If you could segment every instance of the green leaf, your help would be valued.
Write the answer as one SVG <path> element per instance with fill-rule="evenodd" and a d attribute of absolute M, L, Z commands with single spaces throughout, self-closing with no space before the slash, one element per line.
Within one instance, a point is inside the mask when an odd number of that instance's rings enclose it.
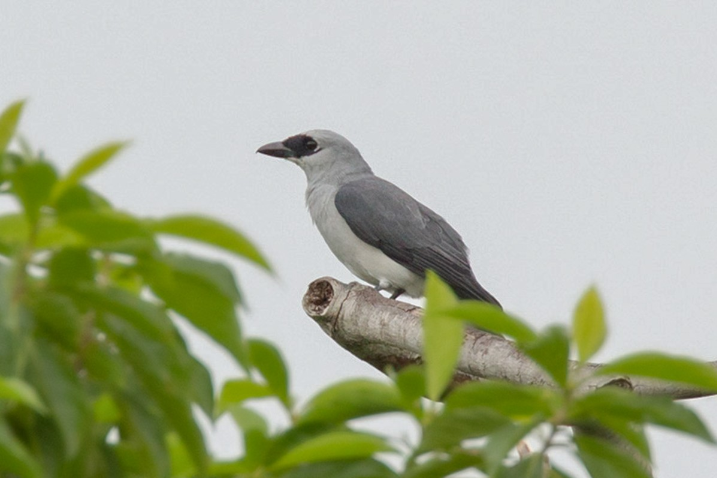
<path fill-rule="evenodd" d="M 125 471 L 134 471 L 137 476 L 147 476 L 159 478 L 168 476 L 170 465 L 167 443 L 165 439 L 168 431 L 167 426 L 162 415 L 157 412 L 155 403 L 148 396 L 138 393 L 125 392 L 117 402 L 120 411 L 122 436 L 122 444 L 127 445 L 136 456 L 136 466 L 129 466 L 130 470 L 126 470 L 127 466 L 127 460 L 123 460 Z"/>
<path fill-rule="evenodd" d="M 552 465 L 552 466 L 548 472 L 547 477 L 548 478 L 571 478 L 573 477 L 563 470 L 558 468 L 554 465 Z"/>
<path fill-rule="evenodd" d="M 162 261 L 164 265 L 169 266 L 170 271 L 179 272 L 200 277 L 204 281 L 212 284 L 221 295 L 228 300 L 238 305 L 241 300 L 241 295 L 233 272 L 224 263 L 205 259 L 198 256 L 194 256 L 190 254 L 172 253 L 167 253 L 162 256 Z"/>
<path fill-rule="evenodd" d="M 233 355 L 240 364 L 247 368 L 246 353 L 235 308 L 240 297 L 232 272 L 223 264 L 204 260 L 193 256 L 180 254 L 165 254 L 161 259 L 145 264 L 143 273 L 152 290 L 167 306 L 186 318 L 200 330 L 204 332 Z"/>
<path fill-rule="evenodd" d="M 152 237 L 152 233 L 139 221 L 129 214 L 111 210 L 102 210 L 98 211 L 82 209 L 65 214 L 60 218 L 62 222 L 94 242 L 113 242 L 127 239 L 140 238 L 147 239 Z"/>
<path fill-rule="evenodd" d="M 368 458 L 376 453 L 393 451 L 392 447 L 387 444 L 384 439 L 371 434 L 348 431 L 337 431 L 323 434 L 302 443 L 291 449 L 272 465 L 269 469 L 276 470 L 293 467 L 304 464 L 340 460 Z"/>
<path fill-rule="evenodd" d="M 54 207 L 58 214 L 62 215 L 81 210 L 110 210 L 112 208 L 108 200 L 92 189 L 82 184 L 78 184 L 66 188 L 59 198 L 54 202 Z"/>
<path fill-rule="evenodd" d="M 423 367 L 418 365 L 410 365 L 401 369 L 394 377 L 395 383 L 401 395 L 404 407 L 409 409 L 418 405 L 418 410 L 413 409 L 415 413 L 420 411 L 420 400 L 423 396 L 426 388 L 425 381 L 425 376 Z"/>
<path fill-rule="evenodd" d="M 155 388 L 152 393 L 157 399 L 167 422 L 178 434 L 189 451 L 196 466 L 199 471 L 199 475 L 205 474 L 209 463 L 206 449 L 201 431 L 192 414 L 191 404 L 182 394 L 168 393 L 159 390 Z"/>
<path fill-rule="evenodd" d="M 101 288 L 94 283 L 85 282 L 68 290 L 73 296 L 82 300 L 97 310 L 111 313 L 123 319 L 149 338 L 165 344 L 172 342 L 176 333 L 175 327 L 171 320 L 163 309 L 152 303 L 142 299 L 136 295 L 119 288 L 108 286 Z"/>
<path fill-rule="evenodd" d="M 95 420 L 100 423 L 104 423 L 113 424 L 118 422 L 121 417 L 121 413 L 111 394 L 105 392 L 98 397 L 92 404 L 93 410 L 93 415 Z"/>
<path fill-rule="evenodd" d="M 117 287 L 138 295 L 142 293 L 145 287 L 145 283 L 144 279 L 138 270 L 135 264 L 124 264 L 117 261 L 113 261 L 109 263 L 103 262 L 103 271 L 108 278 L 110 283 Z"/>
<path fill-rule="evenodd" d="M 460 408 L 466 408 L 478 405 L 489 408 L 501 414 L 514 419 L 527 419 L 537 415 L 546 416 L 552 416 L 560 406 L 562 402 L 562 398 L 559 392 L 548 388 L 520 385 L 497 381 L 470 382 L 460 386 L 450 394 L 445 402 L 446 408 L 450 410 Z"/>
<path fill-rule="evenodd" d="M 197 404 L 208 417 L 212 417 L 214 412 L 214 389 L 210 373 L 202 363 L 194 357 L 189 357 L 191 365 L 187 368 L 190 376 L 191 397 L 192 401 Z"/>
<path fill-rule="evenodd" d="M 177 332 L 174 336 L 159 333 L 159 329 L 155 329 L 155 333 L 147 333 L 130 321 L 110 313 L 106 313 L 97 316 L 97 326 L 106 333 L 122 356 L 149 389 L 158 392 L 163 396 L 167 394 L 190 399 L 186 389 L 191 385 L 192 360 Z"/>
<path fill-rule="evenodd" d="M 112 210 L 77 210 L 60 216 L 61 223 L 71 228 L 85 237 L 92 246 L 105 246 L 129 241 L 134 247 L 148 251 L 155 247 L 153 235 L 140 221 L 128 214 Z"/>
<path fill-rule="evenodd" d="M 689 358 L 652 352 L 645 352 L 626 356 L 609 363 L 596 371 L 601 375 L 632 375 L 685 384 L 711 391 L 717 391 L 717 370 L 709 364 Z"/>
<path fill-rule="evenodd" d="M 86 438 L 91 422 L 91 409 L 76 373 L 68 362 L 64 354 L 58 353 L 52 345 L 45 341 L 39 341 L 32 357 L 32 374 L 36 387 L 41 394 L 59 428 L 62 435 L 66 457 L 75 457 L 81 450 L 81 446 Z"/>
<path fill-rule="evenodd" d="M 453 451 L 449 454 L 437 454 L 429 459 L 407 469 L 401 476 L 401 478 L 428 478 L 445 477 L 466 469 L 475 468 L 482 470 L 484 467 L 484 461 L 482 455 L 478 450 L 474 451 Z"/>
<path fill-rule="evenodd" d="M 17 246 L 26 243 L 29 237 L 30 225 L 25 215 L 17 213 L 12 213 L 0 216 L 0 242 L 9 246 Z"/>
<path fill-rule="evenodd" d="M 96 264 L 94 260 L 87 249 L 70 247 L 64 248 L 56 252 L 51 256 L 49 264 L 49 282 L 51 286 L 61 288 L 81 282 L 94 282 L 96 272 Z"/>
<path fill-rule="evenodd" d="M 73 302 L 69 297 L 50 291 L 45 290 L 31 295 L 27 305 L 32 311 L 40 330 L 46 338 L 59 344 L 68 351 L 75 352 L 79 346 L 82 324 L 81 314 Z"/>
<path fill-rule="evenodd" d="M 230 407 L 241 403 L 248 399 L 252 399 L 269 397 L 273 395 L 272 391 L 268 386 L 254 382 L 248 379 L 236 379 L 225 382 L 220 395 L 217 405 L 217 416 L 230 409 Z"/>
<path fill-rule="evenodd" d="M 192 414 L 191 403 L 192 395 L 186 392 L 192 381 L 192 362 L 184 344 L 177 342 L 179 335 L 174 341 L 167 337 L 162 341 L 153 340 L 125 321 L 112 314 L 104 314 L 97 323 L 107 334 L 120 351 L 124 360 L 128 362 L 160 409 L 166 422 L 172 429 L 176 430 L 189 451 L 200 474 L 204 473 L 208 465 L 206 451 L 202 435 Z"/>
<path fill-rule="evenodd" d="M 247 341 L 248 348 L 250 359 L 252 364 L 260 373 L 274 393 L 287 407 L 291 407 L 291 401 L 289 395 L 289 391 L 288 374 L 286 366 L 279 350 L 272 344 L 264 340 L 254 338 Z"/>
<path fill-rule="evenodd" d="M 685 406 L 675 402 L 666 397 L 641 397 L 641 400 L 645 414 L 645 420 L 650 423 L 692 435 L 705 441 L 712 444 L 717 443 L 707 427 L 697 414 Z"/>
<path fill-rule="evenodd" d="M 71 187 L 79 183 L 82 179 L 103 166 L 128 144 L 127 142 L 113 142 L 102 146 L 90 152 L 81 158 L 66 175 L 54 185 L 51 195 L 52 201 L 54 204 L 60 196 Z"/>
<path fill-rule="evenodd" d="M 270 445 L 269 434 L 269 427 L 265 419 L 258 413 L 248 408 L 238 405 L 233 405 L 229 410 L 234 420 L 238 426 L 243 436 L 244 448 L 244 465 L 249 466 L 251 470 L 256 469 L 263 461 Z"/>
<path fill-rule="evenodd" d="M 546 331 L 541 333 L 535 341 L 521 345 L 522 350 L 552 377 L 558 385 L 565 386 L 567 379 L 569 359 L 569 340 L 566 332 L 564 328 L 560 326 L 551 326 Z"/>
<path fill-rule="evenodd" d="M 18 378 L 12 377 L 0 377 L 0 400 L 9 400 L 17 402 L 27 406 L 42 414 L 47 413 L 47 408 L 34 388 L 26 382 Z"/>
<path fill-rule="evenodd" d="M 231 226 L 212 218 L 196 215 L 176 215 L 154 220 L 150 219 L 146 221 L 147 226 L 156 233 L 168 234 L 191 239 L 218 247 L 251 261 L 267 270 L 271 269 L 270 265 L 256 247 L 242 234 Z"/>
<path fill-rule="evenodd" d="M 116 352 L 114 344 L 103 342 L 93 341 L 86 345 L 83 351 L 83 359 L 84 367 L 92 378 L 105 385 L 111 388 L 124 388 L 127 383 L 128 370 L 120 355 Z"/>
<path fill-rule="evenodd" d="M 22 478 L 40 478 L 44 476 L 41 467 L 35 459 L 26 449 L 20 441 L 13 435 L 11 430 L 2 417 L 0 417 L 0 472 L 4 477 L 6 473 L 10 476 L 16 476 Z"/>
<path fill-rule="evenodd" d="M 61 432 L 52 420 L 36 416 L 32 427 L 28 432 L 30 436 L 41 437 L 41 440 L 27 441 L 25 446 L 32 446 L 31 451 L 41 462 L 46 476 L 56 476 L 62 466 L 62 471 L 72 476 L 81 475 L 80 470 L 85 467 L 83 463 L 83 458 L 88 461 L 94 461 L 99 453 L 99 447 L 97 442 L 86 441 L 87 446 L 83 447 L 81 452 L 74 458 L 66 459 Z"/>
<path fill-rule="evenodd" d="M 365 379 L 352 379 L 332 385 L 320 392 L 311 399 L 298 419 L 298 423 L 325 422 L 340 424 L 351 419 L 402 410 L 401 396 L 398 391 L 393 385 Z"/>
<path fill-rule="evenodd" d="M 242 477 L 257 470 L 256 466 L 242 459 L 230 461 L 215 461 L 210 465 L 209 472 L 209 476 L 214 477 L 220 477 L 231 476 Z"/>
<path fill-rule="evenodd" d="M 16 195 L 22 206 L 30 224 L 35 224 L 38 220 L 41 207 L 47 204 L 51 190 L 57 179 L 57 174 L 53 167 L 48 163 L 39 161 L 23 164 L 16 169 L 11 176 L 12 184 L 12 192 Z"/>
<path fill-rule="evenodd" d="M 72 229 L 59 223 L 53 218 L 44 218 L 40 222 L 35 243 L 35 248 L 39 250 L 46 249 L 57 249 L 63 247 L 79 247 L 87 245 L 84 237 Z"/>
<path fill-rule="evenodd" d="M 454 370 L 460 354 L 460 350 L 464 336 L 462 323 L 448 318 L 440 312 L 457 304 L 457 299 L 453 291 L 433 271 L 427 271 L 425 289 L 426 304 L 423 319 L 424 345 L 424 356 L 426 371 L 427 394 L 430 399 L 437 401 L 453 378 Z"/>
<path fill-rule="evenodd" d="M 197 474 L 197 469 L 193 462 L 189 452 L 179 436 L 175 433 L 168 434 L 166 442 L 170 457 L 171 469 L 171 478 L 194 478 Z"/>
<path fill-rule="evenodd" d="M 637 424 L 647 422 L 689 434 L 711 443 L 716 442 L 704 424 L 696 414 L 688 408 L 667 397 L 655 397 L 638 395 L 632 392 L 611 387 L 605 387 L 584 396 L 575 401 L 571 414 L 577 419 L 596 419 L 602 422 L 607 418 L 627 420 Z M 604 423 L 609 427 L 610 423 Z"/>
<path fill-rule="evenodd" d="M 17 373 L 18 367 L 18 361 L 21 354 L 20 351 L 26 344 L 18 343 L 16 330 L 12 330 L 11 325 L 12 320 L 16 320 L 18 307 L 14 306 L 11 300 L 12 295 L 16 286 L 15 281 L 16 270 L 12 265 L 5 261 L 0 261 L 0 374 L 5 375 L 13 375 Z"/>
<path fill-rule="evenodd" d="M 515 465 L 501 468 L 496 474 L 496 478 L 541 478 L 544 476 L 543 472 L 545 465 L 543 457 L 541 454 L 535 453 L 526 458 L 522 459 Z"/>
<path fill-rule="evenodd" d="M 597 352 L 604 342 L 607 332 L 602 303 L 598 293 L 595 287 L 591 287 L 583 294 L 576 307 L 573 318 L 573 340 L 577 348 L 579 360 L 584 363 Z"/>
<path fill-rule="evenodd" d="M 525 423 L 509 423 L 490 434 L 487 442 L 483 449 L 483 452 L 487 466 L 487 469 L 492 475 L 499 469 L 508 453 L 527 435 L 541 422 L 540 417 Z"/>
<path fill-rule="evenodd" d="M 578 448 L 578 455 L 593 478 L 650 478 L 652 474 L 641 464 L 636 461 L 629 453 L 606 440 L 584 435 L 575 435 L 574 440 Z"/>
<path fill-rule="evenodd" d="M 446 316 L 464 320 L 479 328 L 496 334 L 505 335 L 513 338 L 519 342 L 528 342 L 536 339 L 536 334 L 528 325 L 516 318 L 506 313 L 494 305 L 483 302 L 471 300 L 463 300 L 454 306 L 440 312 Z"/>
<path fill-rule="evenodd" d="M 447 410 L 436 418 L 425 427 L 422 441 L 417 451 L 422 452 L 440 450 L 447 450 L 459 444 L 465 439 L 480 438 L 488 435 L 509 423 L 509 419 L 491 409 L 480 406 Z"/>
<path fill-rule="evenodd" d="M 324 422 L 313 422 L 301 425 L 297 424 L 274 437 L 266 456 L 265 463 L 270 465 L 280 458 L 290 450 L 304 443 L 328 432 L 338 430 L 335 425 Z"/>
<path fill-rule="evenodd" d="M 83 238 L 73 230 L 57 223 L 54 219 L 43 217 L 38 226 L 37 235 L 35 239 L 35 249 L 42 249 L 56 248 L 64 246 L 80 246 L 83 242 Z M 0 216 L 0 253 L 8 254 L 25 244 L 29 241 L 30 233 L 30 225 L 27 218 L 24 214 L 16 213 Z"/>
<path fill-rule="evenodd" d="M 9 179 L 17 168 L 29 162 L 35 161 L 36 159 L 34 155 L 23 157 L 23 155 L 8 151 L 3 154 L 0 154 L 0 183 L 3 183 Z"/>
<path fill-rule="evenodd" d="M 0 115 L 0 158 L 2 156 L 15 133 L 16 128 L 24 106 L 24 100 L 20 100 L 9 105 Z"/>
<path fill-rule="evenodd" d="M 31 145 L 27 139 L 22 135 L 22 134 L 18 133 L 15 135 L 15 139 L 17 142 L 19 152 L 18 156 L 24 159 L 30 159 L 36 156 Z"/>
<path fill-rule="evenodd" d="M 315 478 L 319 477 L 342 478 L 396 478 L 399 476 L 389 467 L 380 461 L 370 458 L 365 459 L 353 460 L 342 460 L 314 463 L 302 465 L 290 470 L 286 473 L 282 474 L 280 478 Z"/>
<path fill-rule="evenodd" d="M 586 431 L 588 435 L 610 439 L 614 443 L 623 446 L 633 448 L 635 452 L 641 454 L 647 461 L 651 461 L 651 454 L 648 440 L 645 431 L 645 427 L 640 423 L 618 416 L 610 415 L 609 412 L 603 413 L 598 412 L 588 421 L 581 422 L 577 420 L 573 422 L 573 431 Z"/>

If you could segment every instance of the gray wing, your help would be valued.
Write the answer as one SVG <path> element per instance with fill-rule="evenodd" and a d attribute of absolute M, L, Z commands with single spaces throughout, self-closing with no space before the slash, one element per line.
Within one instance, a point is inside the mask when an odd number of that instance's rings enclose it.
<path fill-rule="evenodd" d="M 468 260 L 466 247 L 458 233 L 440 216 L 391 183 L 376 177 L 371 177 L 350 182 L 340 188 L 335 196 L 335 206 L 352 231 L 363 241 L 377 248 L 393 260 L 419 275 L 424 276 L 427 269 L 431 269 L 450 285 L 459 297 L 481 300 L 500 306 L 497 300 L 480 285 L 475 278 Z"/>

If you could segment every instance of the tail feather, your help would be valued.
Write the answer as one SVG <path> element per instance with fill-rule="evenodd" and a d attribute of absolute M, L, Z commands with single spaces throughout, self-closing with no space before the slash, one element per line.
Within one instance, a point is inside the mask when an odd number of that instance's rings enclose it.
<path fill-rule="evenodd" d="M 469 284 L 451 285 L 457 296 L 461 299 L 471 299 L 486 302 L 496 306 L 502 310 L 502 306 L 496 298 L 481 286 L 476 280 Z"/>

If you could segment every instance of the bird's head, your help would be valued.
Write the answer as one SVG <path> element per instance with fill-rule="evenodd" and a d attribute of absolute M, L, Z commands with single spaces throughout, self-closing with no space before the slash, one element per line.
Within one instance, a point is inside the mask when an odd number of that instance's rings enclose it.
<path fill-rule="evenodd" d="M 257 152 L 266 155 L 286 159 L 300 166 L 305 172 L 310 181 L 319 178 L 334 179 L 339 180 L 357 173 L 371 173 L 370 168 L 361 156 L 358 150 L 352 143 L 342 136 L 332 131 L 326 130 L 313 130 L 292 136 L 282 141 L 267 144 L 259 148 Z"/>

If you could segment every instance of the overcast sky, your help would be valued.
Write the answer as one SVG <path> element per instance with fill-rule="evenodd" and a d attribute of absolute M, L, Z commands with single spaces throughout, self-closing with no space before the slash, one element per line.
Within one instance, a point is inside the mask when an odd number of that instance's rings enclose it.
<path fill-rule="evenodd" d="M 0 15 L 0 104 L 29 97 L 20 131 L 65 169 L 83 152 L 111 139 L 133 139 L 133 147 L 90 181 L 120 207 L 149 217 L 188 211 L 209 214 L 234 224 L 257 242 L 276 268 L 278 281 L 243 263 L 233 262 L 252 309 L 243 315 L 246 331 L 278 343 L 290 362 L 295 394 L 304 399 L 323 385 L 344 378 L 382 376 L 335 345 L 301 310 L 300 301 L 309 281 L 327 274 L 348 282 L 352 278 L 325 245 L 304 207 L 305 175 L 293 164 L 253 153 L 260 145 L 314 128 L 333 129 L 353 141 L 377 174 L 389 179 L 444 216 L 465 237 L 479 281 L 510 310 L 537 326 L 568 321 L 576 300 L 589 284 L 597 284 L 607 305 L 611 334 L 599 361 L 647 348 L 707 359 L 717 356 L 717 2 L 362 2 L 6 1 Z M 717 450 L 682 436 L 653 432 L 659 477 L 704 476 L 717 469 Z M 193 343 L 220 381 L 236 375 L 226 356 L 196 339 Z M 223 457 L 236 451 L 236 435 L 224 424 L 212 441 Z M 717 432 L 717 398 L 691 402 Z"/>

